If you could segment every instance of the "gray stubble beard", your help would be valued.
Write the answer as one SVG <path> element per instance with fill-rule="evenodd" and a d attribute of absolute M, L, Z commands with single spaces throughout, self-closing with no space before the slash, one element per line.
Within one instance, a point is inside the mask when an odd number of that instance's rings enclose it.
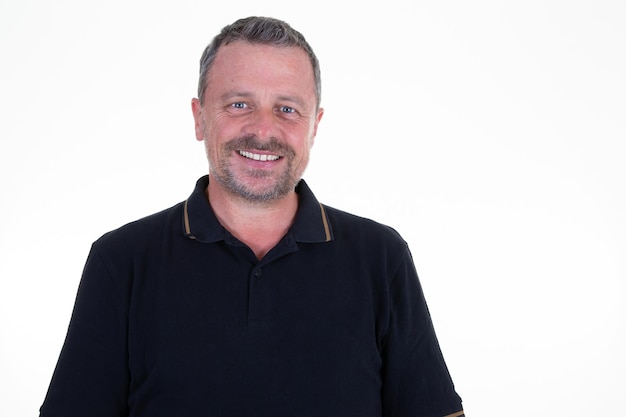
<path fill-rule="evenodd" d="M 255 136 L 246 136 L 231 140 L 224 145 L 222 157 L 216 163 L 220 169 L 215 169 L 214 164 L 210 164 L 209 170 L 212 179 L 218 182 L 221 186 L 232 194 L 240 197 L 250 202 L 260 204 L 270 203 L 284 197 L 293 191 L 300 179 L 294 177 L 293 168 L 293 161 L 295 154 L 292 148 L 282 144 L 274 138 L 270 138 L 268 142 L 260 142 Z M 232 171 L 229 159 L 233 157 L 233 153 L 241 149 L 250 150 L 269 151 L 279 153 L 287 160 L 287 167 L 276 179 L 273 187 L 260 192 L 256 191 L 237 179 Z M 246 174 L 254 178 L 264 178 L 274 174 L 261 169 L 249 170 Z"/>

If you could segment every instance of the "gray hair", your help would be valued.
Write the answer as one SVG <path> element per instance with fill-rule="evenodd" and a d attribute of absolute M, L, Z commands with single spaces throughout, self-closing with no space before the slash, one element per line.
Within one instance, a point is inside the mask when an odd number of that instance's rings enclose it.
<path fill-rule="evenodd" d="M 205 49 L 200 60 L 200 72 L 198 88 L 198 97 L 201 105 L 203 104 L 205 91 L 207 86 L 207 77 L 218 51 L 222 46 L 238 40 L 281 47 L 299 47 L 307 53 L 312 64 L 318 109 L 321 101 L 321 73 L 318 60 L 310 46 L 302 34 L 283 21 L 274 18 L 252 16 L 238 20 L 232 24 L 224 27 Z"/>

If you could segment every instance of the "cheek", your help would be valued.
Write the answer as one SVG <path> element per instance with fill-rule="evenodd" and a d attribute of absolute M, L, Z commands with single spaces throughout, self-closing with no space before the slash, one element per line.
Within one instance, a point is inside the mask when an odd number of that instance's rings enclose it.
<path fill-rule="evenodd" d="M 312 144 L 310 140 L 308 140 L 302 147 L 300 151 L 300 154 L 298 158 L 300 160 L 299 165 L 304 165 L 308 164 L 310 156 Z"/>
<path fill-rule="evenodd" d="M 218 157 L 220 154 L 219 146 L 217 146 L 217 144 L 214 138 L 210 138 L 205 139 L 205 146 L 207 154 L 211 156 Z"/>
<path fill-rule="evenodd" d="M 238 137 L 241 136 L 242 132 L 241 127 L 237 124 L 226 118 L 217 118 L 209 125 L 206 133 L 209 138 L 217 144 L 222 144 Z"/>

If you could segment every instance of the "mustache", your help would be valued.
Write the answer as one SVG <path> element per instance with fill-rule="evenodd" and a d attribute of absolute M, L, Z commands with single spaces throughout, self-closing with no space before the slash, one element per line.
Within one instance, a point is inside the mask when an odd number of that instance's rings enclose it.
<path fill-rule="evenodd" d="M 291 147 L 277 140 L 276 138 L 272 137 L 267 140 L 262 141 L 257 137 L 253 135 L 245 135 L 228 141 L 224 146 L 225 150 L 228 152 L 240 150 L 255 150 L 276 153 L 285 156 L 293 156 L 295 153 Z"/>

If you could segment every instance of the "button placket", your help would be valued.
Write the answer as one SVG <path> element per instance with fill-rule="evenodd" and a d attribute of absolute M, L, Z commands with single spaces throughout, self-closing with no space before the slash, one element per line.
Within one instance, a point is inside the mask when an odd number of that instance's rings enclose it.
<path fill-rule="evenodd" d="M 259 265 L 256 265 L 252 270 L 249 276 L 249 296 L 248 323 L 268 321 L 269 319 L 269 310 L 271 302 L 269 293 L 270 289 L 266 278 L 266 270 Z"/>

